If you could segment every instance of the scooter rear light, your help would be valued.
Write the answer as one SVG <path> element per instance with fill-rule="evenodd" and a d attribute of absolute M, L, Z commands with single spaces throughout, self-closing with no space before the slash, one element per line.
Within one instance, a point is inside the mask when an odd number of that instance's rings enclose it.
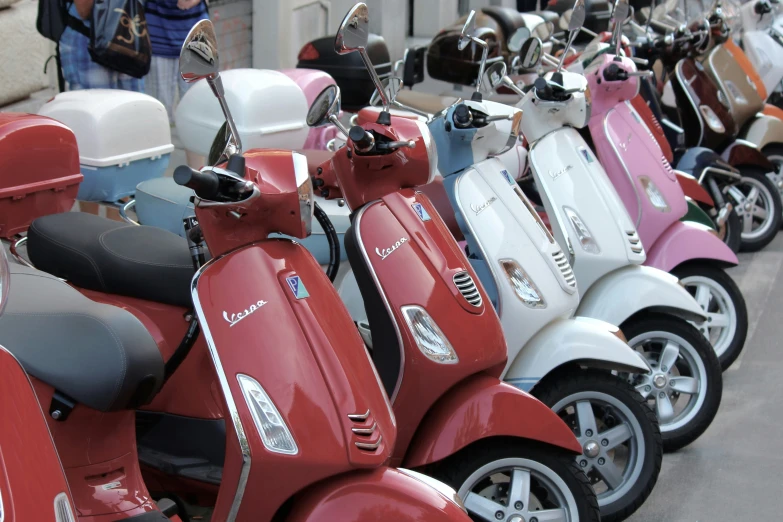
<path fill-rule="evenodd" d="M 456 364 L 459 360 L 457 354 L 446 337 L 436 323 L 422 307 L 412 305 L 401 307 L 401 310 L 409 329 L 412 333 L 419 349 L 426 357 L 435 362 L 442 364 Z"/>
<path fill-rule="evenodd" d="M 528 307 L 539 309 L 547 306 L 539 290 L 527 274 L 517 262 L 511 259 L 501 259 L 499 262 L 519 299 Z"/>
<path fill-rule="evenodd" d="M 298 55 L 298 61 L 313 61 L 319 59 L 320 55 L 316 48 L 314 47 L 312 43 L 309 43 L 303 46 Z"/>
<path fill-rule="evenodd" d="M 572 209 L 564 206 L 563 209 L 576 235 L 583 250 L 592 254 L 600 254 L 601 250 L 589 229 L 584 223 L 576 212 Z"/>
<path fill-rule="evenodd" d="M 55 522 L 77 522 L 71 508 L 70 503 L 66 493 L 62 492 L 55 496 L 54 502 Z M 2 520 L 2 512 L 0 509 L 0 520 Z"/>
<path fill-rule="evenodd" d="M 288 427 L 276 407 L 260 384 L 253 378 L 243 374 L 238 374 L 237 379 L 260 436 L 264 445 L 269 451 L 283 454 L 294 455 L 298 453 L 298 447 Z"/>

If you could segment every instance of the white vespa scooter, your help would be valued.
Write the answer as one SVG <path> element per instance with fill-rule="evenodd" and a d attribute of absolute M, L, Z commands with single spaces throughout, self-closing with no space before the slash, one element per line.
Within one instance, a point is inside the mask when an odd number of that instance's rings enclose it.
<path fill-rule="evenodd" d="M 773 2 L 769 0 L 753 0 L 742 4 L 739 8 L 741 30 L 736 32 L 734 36 L 741 35 L 743 50 L 761 78 L 772 102 L 779 101 L 783 96 L 783 17 L 779 16 L 779 2 Z"/>
<path fill-rule="evenodd" d="M 472 100 L 454 105 L 436 116 L 428 123 L 438 150 L 439 167 L 453 209 L 438 207 L 440 214 L 452 212 L 467 243 L 467 255 L 498 311 L 508 345 L 509 356 L 503 379 L 531 393 L 555 410 L 575 430 L 585 451 L 576 459 L 587 472 L 598 495 L 603 520 L 623 520 L 645 501 L 657 479 L 662 449 L 654 413 L 628 382 L 611 373 L 648 374 L 646 361 L 623 341 L 619 329 L 602 321 L 585 317 L 571 319 L 580 302 L 575 278 L 566 253 L 560 248 L 500 160 L 488 157 L 502 153 L 516 143 L 522 112 L 512 107 L 482 100 L 478 88 Z M 472 15 L 463 29 L 463 48 L 472 42 L 483 47 L 484 42 L 472 37 Z"/>
<path fill-rule="evenodd" d="M 569 251 L 582 296 L 576 315 L 600 319 L 620 326 L 632 348 L 645 355 L 654 373 L 629 377 L 636 388 L 656 409 L 666 450 L 676 450 L 691 443 L 705 431 L 716 415 L 722 397 L 722 378 L 719 360 L 708 340 L 689 321 L 704 322 L 707 318 L 699 304 L 678 282 L 677 278 L 659 269 L 643 266 L 646 255 L 635 227 L 607 174 L 577 129 L 586 126 L 590 116 L 589 89 L 585 77 L 559 68 L 536 81 L 530 92 L 517 91 L 523 98 L 516 107 L 523 111 L 521 130 L 529 144 L 529 165 L 555 237 L 564 250 Z M 525 42 L 520 54 L 525 67 L 536 67 L 541 53 L 541 42 L 534 38 Z M 512 85 L 502 64 L 494 64 L 487 72 L 493 86 Z"/>

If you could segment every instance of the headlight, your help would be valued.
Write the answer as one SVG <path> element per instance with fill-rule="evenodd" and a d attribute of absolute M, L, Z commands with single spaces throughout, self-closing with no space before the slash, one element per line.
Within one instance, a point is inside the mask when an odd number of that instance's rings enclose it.
<path fill-rule="evenodd" d="M 545 308 L 546 304 L 540 292 L 531 279 L 518 263 L 511 259 L 501 259 L 499 262 L 504 272 L 511 283 L 519 299 L 527 306 L 531 308 Z"/>
<path fill-rule="evenodd" d="M 699 109 L 706 122 L 711 129 L 715 132 L 721 134 L 725 133 L 725 128 L 715 112 L 714 112 L 712 108 L 706 105 L 700 105 Z M 719 93 L 723 93 L 720 90 Z"/>
<path fill-rule="evenodd" d="M 298 448 L 290 431 L 276 407 L 259 383 L 251 377 L 243 374 L 238 374 L 237 379 L 253 418 L 255 425 L 264 445 L 269 451 L 283 454 L 294 455 L 298 453 Z"/>
<path fill-rule="evenodd" d="M 654 207 L 663 212 L 669 212 L 670 208 L 663 195 L 658 188 L 652 181 L 651 179 L 645 176 L 640 176 L 639 179 L 643 186 L 646 194 L 650 202 Z"/>
<path fill-rule="evenodd" d="M 415 305 L 410 305 L 401 307 L 403 315 L 420 351 L 432 361 L 443 364 L 453 364 L 458 362 L 458 357 L 451 344 L 435 322 L 423 308 Z"/>
<path fill-rule="evenodd" d="M 562 207 L 565 213 L 574 230 L 582 248 L 584 251 L 594 254 L 600 254 L 600 249 L 587 226 L 583 222 L 578 214 L 572 209 L 568 207 Z"/>

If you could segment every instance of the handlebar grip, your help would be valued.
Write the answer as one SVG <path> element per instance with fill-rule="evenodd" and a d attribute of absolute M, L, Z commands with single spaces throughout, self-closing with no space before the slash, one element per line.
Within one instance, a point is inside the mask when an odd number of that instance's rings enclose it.
<path fill-rule="evenodd" d="M 455 107 L 453 114 L 453 119 L 454 123 L 457 128 L 467 128 L 472 122 L 473 118 L 469 108 L 465 104 L 461 103 Z"/>
<path fill-rule="evenodd" d="M 213 172 L 201 172 L 185 165 L 181 165 L 174 170 L 173 178 L 177 184 L 193 189 L 199 198 L 211 200 L 215 200 L 218 194 L 219 188 L 219 180 L 217 175 Z"/>
<path fill-rule="evenodd" d="M 353 125 L 349 132 L 349 137 L 359 151 L 367 151 L 372 148 L 374 144 L 374 140 L 372 135 L 366 132 L 364 128 L 358 125 Z"/>

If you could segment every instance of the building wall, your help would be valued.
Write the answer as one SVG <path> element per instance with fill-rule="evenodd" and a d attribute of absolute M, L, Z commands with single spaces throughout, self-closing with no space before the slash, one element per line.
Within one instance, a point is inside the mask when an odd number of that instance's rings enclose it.
<path fill-rule="evenodd" d="M 0 106 L 23 99 L 33 93 L 49 86 L 49 80 L 43 71 L 45 63 L 52 51 L 48 40 L 39 35 L 35 27 L 38 4 L 36 0 L 22 0 L 0 10 L 0 35 L 2 35 L 2 47 L 0 47 Z M 0 5 L 8 4 L 8 0 L 0 0 Z M 50 63 L 54 69 L 54 60 Z"/>

